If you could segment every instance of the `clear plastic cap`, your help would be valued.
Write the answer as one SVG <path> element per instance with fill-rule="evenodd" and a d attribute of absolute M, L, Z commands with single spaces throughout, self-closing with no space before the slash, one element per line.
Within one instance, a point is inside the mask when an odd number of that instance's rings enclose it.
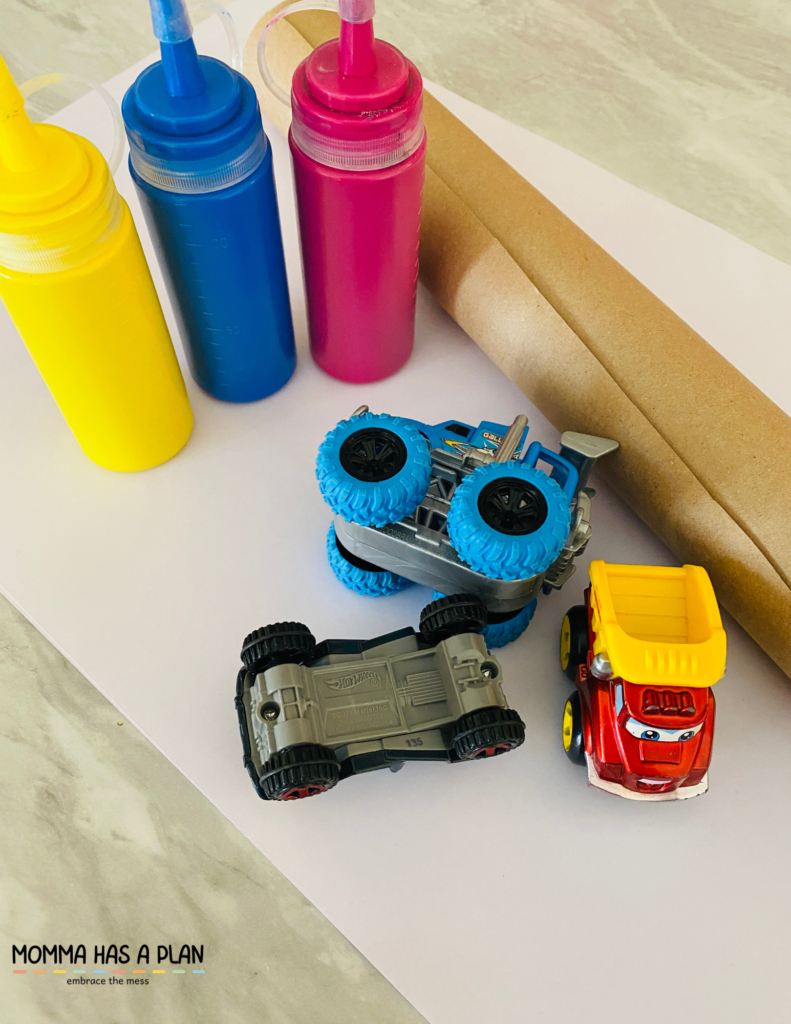
<path fill-rule="evenodd" d="M 150 0 L 150 5 L 153 28 L 155 37 L 161 42 L 173 45 L 184 42 L 192 38 L 193 28 L 184 0 Z"/>
<path fill-rule="evenodd" d="M 338 12 L 341 19 L 351 24 L 362 24 L 373 19 L 375 12 L 375 0 L 338 0 Z"/>

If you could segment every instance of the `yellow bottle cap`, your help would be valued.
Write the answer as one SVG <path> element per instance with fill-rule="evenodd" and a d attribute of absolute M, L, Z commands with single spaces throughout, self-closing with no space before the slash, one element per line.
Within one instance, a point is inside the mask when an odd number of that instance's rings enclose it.
<path fill-rule="evenodd" d="M 54 125 L 32 124 L 24 108 L 24 100 L 5 63 L 0 56 L 0 212 L 8 214 L 24 214 L 39 213 L 56 208 L 76 196 L 85 186 L 91 171 L 90 163 L 82 138 Z"/>

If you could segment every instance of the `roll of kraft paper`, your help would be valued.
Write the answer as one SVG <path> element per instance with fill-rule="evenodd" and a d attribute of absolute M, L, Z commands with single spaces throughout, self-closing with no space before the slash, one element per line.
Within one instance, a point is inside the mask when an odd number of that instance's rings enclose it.
<path fill-rule="evenodd" d="M 706 342 L 431 96 L 425 93 L 424 114 L 429 139 L 420 252 L 420 279 L 451 315 L 559 430 L 575 430 L 618 438 L 622 449 L 599 468 L 605 478 L 682 562 L 705 565 L 721 602 L 786 673 L 791 676 L 791 532 L 787 527 L 791 496 L 791 420 Z M 302 13 L 281 22 L 271 34 L 269 61 L 285 83 L 306 52 L 339 31 L 334 14 Z M 287 111 L 266 99 L 249 46 L 244 64 L 257 89 L 266 115 L 280 128 L 287 128 Z"/>

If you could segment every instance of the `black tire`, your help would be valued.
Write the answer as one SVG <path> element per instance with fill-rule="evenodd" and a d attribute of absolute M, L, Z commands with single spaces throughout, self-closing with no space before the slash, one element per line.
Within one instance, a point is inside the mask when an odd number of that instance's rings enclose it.
<path fill-rule="evenodd" d="M 454 594 L 437 599 L 422 609 L 420 617 L 420 632 L 428 644 L 435 646 L 449 637 L 469 632 L 481 633 L 487 624 L 488 618 L 486 606 L 476 596 L 469 594 Z"/>
<path fill-rule="evenodd" d="M 562 730 L 563 744 L 566 755 L 573 764 L 584 767 L 586 764 L 584 734 L 580 694 L 576 689 L 569 697 L 564 707 L 564 714 Z"/>
<path fill-rule="evenodd" d="M 496 755 L 507 752 L 521 745 L 525 738 L 525 726 L 517 712 L 511 709 L 491 707 L 466 714 L 454 723 L 451 735 L 451 748 L 460 760 L 472 760 Z"/>
<path fill-rule="evenodd" d="M 318 795 L 334 787 L 340 779 L 340 766 L 332 750 L 318 744 L 301 744 L 276 752 L 267 760 L 260 778 L 260 785 L 267 799 L 285 801 Z"/>
<path fill-rule="evenodd" d="M 560 664 L 569 681 L 576 682 L 579 667 L 587 662 L 589 640 L 588 631 L 588 613 L 585 605 L 578 605 L 569 609 L 565 616 L 561 627 L 560 644 Z"/>
<path fill-rule="evenodd" d="M 315 638 L 304 624 L 296 622 L 280 622 L 265 626 L 254 631 L 245 638 L 241 653 L 242 661 L 248 671 L 263 672 L 275 665 L 284 663 L 305 664 L 311 660 L 316 646 Z"/>

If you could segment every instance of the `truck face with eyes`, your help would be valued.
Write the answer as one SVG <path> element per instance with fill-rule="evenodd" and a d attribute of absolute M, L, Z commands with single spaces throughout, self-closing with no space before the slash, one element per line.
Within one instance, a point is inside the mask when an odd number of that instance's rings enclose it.
<path fill-rule="evenodd" d="M 714 730 L 715 702 L 711 686 L 724 674 L 726 642 L 713 590 L 705 570 L 694 565 L 677 568 L 609 565 L 601 561 L 590 563 L 591 587 L 585 592 L 585 604 L 568 610 L 561 631 L 561 666 L 577 686 L 564 707 L 563 742 L 566 753 L 574 763 L 585 766 L 592 786 L 632 799 L 657 800 L 685 799 L 707 791 Z"/>

